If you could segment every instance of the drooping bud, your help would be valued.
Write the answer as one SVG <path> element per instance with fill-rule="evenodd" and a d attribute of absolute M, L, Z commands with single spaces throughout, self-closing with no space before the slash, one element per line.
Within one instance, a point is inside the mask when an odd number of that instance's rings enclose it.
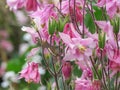
<path fill-rule="evenodd" d="M 28 63 L 28 66 L 20 72 L 20 76 L 19 79 L 24 78 L 25 78 L 25 81 L 29 83 L 31 83 L 29 82 L 39 83 L 40 79 L 40 74 L 38 68 L 38 63 L 30 62 L 32 63 Z"/>
<path fill-rule="evenodd" d="M 62 69 L 62 73 L 64 76 L 65 80 L 69 79 L 71 75 L 72 66 L 71 66 L 70 62 L 64 62 L 63 65 Z"/>
<path fill-rule="evenodd" d="M 29 11 L 36 11 L 37 9 L 37 5 L 38 7 L 37 3 L 38 5 L 37 0 L 27 0 L 26 3 L 26 10 Z"/>

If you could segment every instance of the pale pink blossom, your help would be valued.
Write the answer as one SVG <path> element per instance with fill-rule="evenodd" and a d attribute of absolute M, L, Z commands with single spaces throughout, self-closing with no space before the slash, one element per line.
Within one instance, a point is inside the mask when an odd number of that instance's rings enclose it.
<path fill-rule="evenodd" d="M 61 8 L 61 12 L 66 15 L 69 14 L 69 0 L 62 0 L 61 6 L 62 4 Z M 84 1 L 85 0 L 76 0 L 76 7 L 82 6 L 82 5 Z M 74 4 L 74 0 L 70 0 L 70 6 L 73 10 Z M 60 9 L 60 4 L 59 7 Z"/>
<path fill-rule="evenodd" d="M 78 78 L 75 82 L 75 90 L 93 90 L 92 87 L 92 82 L 89 80 Z"/>
<path fill-rule="evenodd" d="M 36 53 L 37 55 L 40 50 L 40 48 L 38 47 L 34 48 L 33 48 L 27 56 L 27 59 L 29 59 L 36 55 Z"/>
<path fill-rule="evenodd" d="M 31 82 L 38 83 L 40 82 L 40 74 L 38 70 L 38 64 L 33 62 L 29 63 L 28 62 L 28 66 L 20 72 L 20 77 L 18 78 L 22 79 L 20 78 L 25 78 L 25 81 L 29 83 Z"/>
<path fill-rule="evenodd" d="M 15 10 L 25 7 L 27 11 L 36 11 L 38 6 L 40 6 L 38 4 L 38 0 L 7 0 L 7 3 L 10 8 L 10 10 Z"/>
<path fill-rule="evenodd" d="M 114 16 L 117 12 L 117 2 L 115 0 L 108 2 L 106 5 L 106 9 L 107 13 L 110 17 L 111 18 L 115 17 Z"/>
<path fill-rule="evenodd" d="M 22 29 L 22 31 L 24 31 L 30 34 L 34 43 L 37 43 L 39 38 L 40 38 L 38 34 L 35 29 L 31 27 L 27 27 L 23 26 Z"/>
<path fill-rule="evenodd" d="M 75 59 L 80 60 L 88 59 L 90 55 L 91 57 L 92 53 L 92 46 L 91 48 L 92 44 L 94 45 L 93 39 L 91 38 L 84 38 L 86 39 L 78 38 L 70 38 L 70 36 L 66 34 L 62 33 L 59 33 L 60 37 L 67 46 L 68 48 L 65 55 L 64 60 L 77 60 Z"/>
<path fill-rule="evenodd" d="M 92 90 L 101 90 L 101 81 L 99 80 L 94 80 L 92 83 Z"/>
<path fill-rule="evenodd" d="M 106 40 L 112 40 L 113 42 L 114 38 L 113 27 L 108 20 L 107 22 L 105 21 L 96 21 L 96 23 L 101 30 L 105 33 L 106 33 Z"/>
<path fill-rule="evenodd" d="M 89 68 L 87 68 L 83 70 L 81 78 L 85 79 L 89 78 L 92 79 L 93 78 L 93 74 L 91 69 Z"/>
<path fill-rule="evenodd" d="M 110 62 L 109 66 L 111 70 L 115 71 L 117 73 L 119 70 L 120 72 L 120 62 L 118 63 L 115 61 L 110 61 Z M 119 58 L 120 58 L 120 57 L 119 56 Z"/>
<path fill-rule="evenodd" d="M 75 85 L 75 90 L 101 90 L 101 86 L 100 88 L 101 84 L 99 80 L 97 80 L 93 81 L 93 82 L 90 80 L 78 78 L 77 80 L 76 78 Z"/>
<path fill-rule="evenodd" d="M 13 45 L 11 44 L 12 43 L 6 40 L 1 40 L 0 43 L 0 48 L 1 48 L 6 51 L 8 52 L 12 52 L 13 48 Z"/>
<path fill-rule="evenodd" d="M 52 4 L 46 4 L 42 7 L 40 7 L 42 8 L 38 10 L 29 16 L 33 17 L 32 18 L 40 20 L 39 24 L 42 25 L 47 24 L 45 23 L 49 23 L 48 22 L 51 17 L 56 18 L 57 17 L 56 12 L 52 9 L 54 9 L 54 5 Z"/>
<path fill-rule="evenodd" d="M 23 7 L 24 5 L 25 0 L 7 0 L 7 3 L 10 8 L 10 10 L 16 10 Z"/>
<path fill-rule="evenodd" d="M 97 6 L 102 7 L 105 5 L 106 1 L 107 0 L 98 0 L 97 5 Z"/>
<path fill-rule="evenodd" d="M 120 12 L 116 12 L 120 9 L 120 1 L 118 0 L 98 0 L 97 5 L 97 6 L 102 7 L 106 6 L 104 7 L 106 7 L 106 11 L 110 18 L 111 19 L 118 13 Z"/>

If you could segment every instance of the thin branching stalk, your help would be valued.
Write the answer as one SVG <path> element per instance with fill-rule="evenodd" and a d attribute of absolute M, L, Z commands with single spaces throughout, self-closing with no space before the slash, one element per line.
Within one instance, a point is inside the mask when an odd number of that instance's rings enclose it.
<path fill-rule="evenodd" d="M 105 73 L 105 69 L 103 59 L 103 55 L 102 54 L 103 52 L 100 48 L 100 55 L 101 53 L 100 59 L 102 70 L 102 75 L 103 83 L 106 89 L 107 90 L 108 90 L 107 83 L 106 85 Z"/>
<path fill-rule="evenodd" d="M 85 35 L 85 21 L 84 23 L 85 16 L 85 12 L 86 0 L 84 0 L 83 9 L 83 28 L 82 32 L 83 30 L 82 35 L 83 39 Z"/>

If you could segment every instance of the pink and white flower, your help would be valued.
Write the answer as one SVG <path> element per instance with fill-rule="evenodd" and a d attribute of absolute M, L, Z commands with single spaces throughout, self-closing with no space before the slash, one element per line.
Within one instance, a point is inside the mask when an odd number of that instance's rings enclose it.
<path fill-rule="evenodd" d="M 20 72 L 20 79 L 23 78 L 25 78 L 25 81 L 29 83 L 32 82 L 39 83 L 40 81 L 40 74 L 38 70 L 38 64 L 33 62 L 29 63 L 28 62 L 28 66 Z"/>

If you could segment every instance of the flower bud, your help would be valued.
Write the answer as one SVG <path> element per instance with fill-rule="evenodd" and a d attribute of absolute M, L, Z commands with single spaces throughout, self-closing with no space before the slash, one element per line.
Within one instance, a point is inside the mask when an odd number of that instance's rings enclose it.
<path fill-rule="evenodd" d="M 37 9 L 37 0 L 27 0 L 26 3 L 26 10 L 29 11 L 36 11 Z"/>
<path fill-rule="evenodd" d="M 98 34 L 99 42 L 98 40 L 99 46 L 99 48 L 102 49 L 104 48 L 106 39 L 106 34 L 104 33 L 100 33 Z"/>
<path fill-rule="evenodd" d="M 71 66 L 70 62 L 64 62 L 63 65 L 62 69 L 62 73 L 64 76 L 65 80 L 69 79 L 71 75 L 72 66 Z"/>

